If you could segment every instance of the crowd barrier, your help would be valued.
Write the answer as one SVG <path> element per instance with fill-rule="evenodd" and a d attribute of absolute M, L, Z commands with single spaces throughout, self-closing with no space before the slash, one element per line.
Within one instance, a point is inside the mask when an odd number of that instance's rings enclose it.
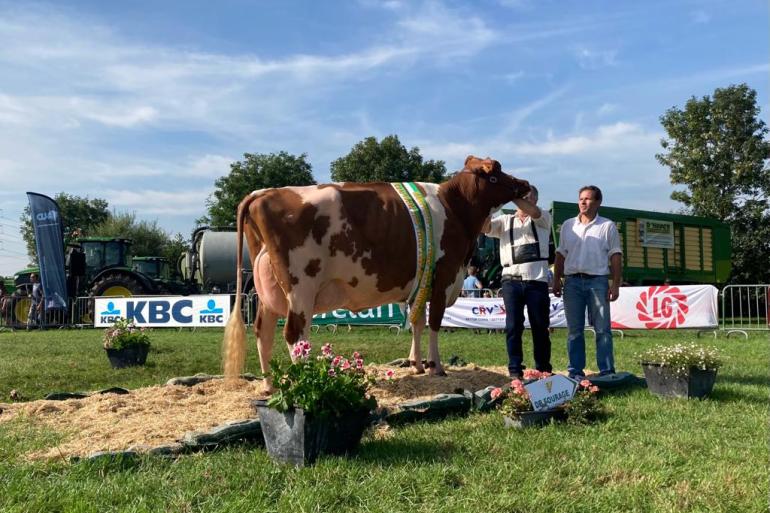
<path fill-rule="evenodd" d="M 770 331 L 770 285 L 756 284 L 758 285 L 728 285 L 721 292 L 720 329 L 726 332 L 728 337 L 735 333 L 743 334 L 747 339 L 749 331 Z"/>
<path fill-rule="evenodd" d="M 770 331 L 770 285 L 728 285 L 720 291 L 709 285 L 675 286 L 662 285 L 646 287 L 622 287 L 619 300 L 612 304 L 612 326 L 613 330 L 630 329 L 673 329 L 677 328 L 720 329 L 729 336 L 738 333 L 748 337 L 748 331 Z M 48 309 L 39 319 L 28 322 L 30 299 L 26 296 L 6 296 L 0 299 L 0 329 L 12 329 L 74 327 L 94 327 L 94 297 L 71 298 L 68 309 Z M 461 297 L 454 306 L 447 309 L 441 326 L 449 328 L 503 329 L 505 324 L 505 309 L 501 298 L 489 289 L 481 289 L 491 293 L 492 297 Z M 333 333 L 341 326 L 383 326 L 397 333 L 405 326 L 404 314 L 396 303 L 356 312 L 341 309 L 313 316 L 313 332 L 325 329 Z M 253 293 L 242 296 L 242 315 L 245 322 L 250 325 L 256 320 L 257 296 Z M 566 327 L 562 298 L 551 297 L 551 327 Z M 230 306 L 234 304 L 236 295 L 230 294 Z"/>

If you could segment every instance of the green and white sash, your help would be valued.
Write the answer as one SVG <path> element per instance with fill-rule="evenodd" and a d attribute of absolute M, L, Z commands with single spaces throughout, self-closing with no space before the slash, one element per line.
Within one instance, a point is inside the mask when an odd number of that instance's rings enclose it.
<path fill-rule="evenodd" d="M 411 307 L 410 316 L 410 321 L 413 325 L 416 320 L 424 311 L 431 292 L 434 268 L 435 252 L 433 232 L 433 223 L 429 205 L 425 196 L 414 182 L 404 182 L 391 184 L 406 206 L 411 218 L 415 234 L 417 250 L 417 271 L 413 288 L 409 295 L 407 302 Z"/>

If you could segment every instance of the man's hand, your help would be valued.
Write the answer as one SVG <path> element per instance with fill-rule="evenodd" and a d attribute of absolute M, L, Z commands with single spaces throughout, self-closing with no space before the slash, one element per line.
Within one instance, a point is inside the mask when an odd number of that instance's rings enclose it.
<path fill-rule="evenodd" d="M 607 297 L 610 302 L 613 302 L 618 299 L 619 295 L 619 286 L 618 286 L 614 284 L 610 286 L 608 290 Z"/>
<path fill-rule="evenodd" d="M 561 279 L 554 279 L 553 283 L 552 284 L 552 293 L 553 293 L 555 297 L 561 297 L 562 295 L 562 284 Z"/>

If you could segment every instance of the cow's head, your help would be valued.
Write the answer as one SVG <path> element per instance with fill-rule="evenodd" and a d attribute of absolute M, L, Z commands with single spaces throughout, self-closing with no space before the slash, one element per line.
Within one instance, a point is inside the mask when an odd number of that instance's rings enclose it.
<path fill-rule="evenodd" d="M 478 199 L 491 207 L 496 208 L 514 199 L 521 198 L 529 192 L 530 188 L 528 181 L 518 179 L 503 172 L 499 162 L 488 158 L 483 159 L 473 156 L 468 156 L 465 162 L 463 172 L 473 174 Z"/>

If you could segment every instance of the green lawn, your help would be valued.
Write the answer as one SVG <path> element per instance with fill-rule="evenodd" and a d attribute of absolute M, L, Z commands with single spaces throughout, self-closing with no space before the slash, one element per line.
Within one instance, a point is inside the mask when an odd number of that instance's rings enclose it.
<path fill-rule="evenodd" d="M 324 458 L 311 468 L 294 469 L 273 464 L 259 446 L 246 446 L 184 456 L 174 460 L 147 457 L 129 465 L 60 462 L 28 463 L 20 456 L 33 449 L 55 445 L 58 436 L 23 420 L 0 424 L 0 512 L 107 511 L 357 511 L 468 511 L 519 512 L 538 511 L 593 512 L 768 511 L 768 394 L 770 390 L 770 335 L 754 333 L 748 338 L 704 338 L 696 340 L 719 347 L 727 357 L 710 400 L 696 401 L 658 399 L 640 388 L 603 397 L 611 416 L 603 423 L 588 427 L 557 425 L 521 431 L 504 429 L 500 416 L 490 413 L 395 428 L 387 439 L 366 436 L 356 458 Z M 146 367 L 112 371 L 101 348 L 98 330 L 0 333 L 0 402 L 7 401 L 10 389 L 16 389 L 27 400 L 39 399 L 48 392 L 93 390 L 113 386 L 131 388 L 161 383 L 171 377 L 219 370 L 221 331 L 157 331 L 152 334 L 153 346 Z M 339 352 L 364 351 L 367 361 L 382 362 L 408 355 L 408 334 L 394 335 L 379 329 L 359 328 L 349 333 L 315 335 L 315 343 L 331 341 Z M 503 335 L 462 332 L 441 334 L 443 360 L 454 354 L 482 365 L 505 364 Z M 634 355 L 651 344 L 695 340 L 695 333 L 627 332 L 625 339 L 616 338 L 616 368 L 642 374 Z M 554 366 L 561 370 L 566 366 L 564 330 L 554 334 Z M 254 343 L 251 336 L 248 370 L 257 371 Z M 528 340 L 524 351 L 531 364 L 531 346 Z M 286 358 L 286 351 L 280 346 L 276 353 Z"/>

